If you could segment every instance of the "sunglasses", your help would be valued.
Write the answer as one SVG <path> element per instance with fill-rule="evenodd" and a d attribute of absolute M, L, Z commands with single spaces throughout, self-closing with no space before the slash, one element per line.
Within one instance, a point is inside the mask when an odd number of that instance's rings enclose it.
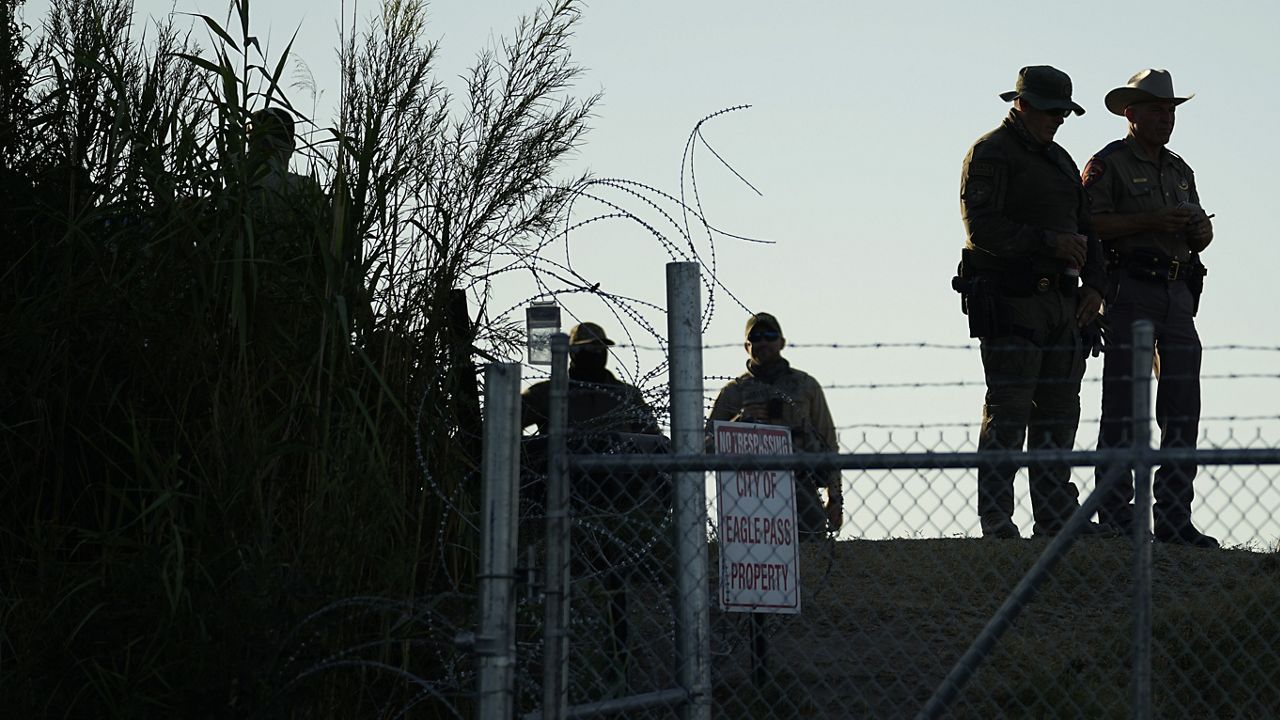
<path fill-rule="evenodd" d="M 774 341 L 780 338 L 780 334 L 778 331 L 770 330 L 765 331 L 757 331 L 751 332 L 747 337 L 748 342 Z"/>
<path fill-rule="evenodd" d="M 1036 112 L 1055 117 L 1068 118 L 1073 112 L 1070 108 L 1062 109 L 1052 109 L 1044 110 L 1046 109 L 1033 108 Z"/>

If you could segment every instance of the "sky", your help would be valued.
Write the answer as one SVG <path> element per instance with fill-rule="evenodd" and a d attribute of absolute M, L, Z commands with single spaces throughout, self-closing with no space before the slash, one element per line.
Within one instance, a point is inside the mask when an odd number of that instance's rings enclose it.
<path fill-rule="evenodd" d="M 1193 166 L 1203 205 L 1214 217 L 1215 240 L 1202 256 L 1209 272 L 1197 322 L 1204 346 L 1202 446 L 1275 446 L 1280 439 L 1279 325 L 1272 316 L 1280 289 L 1270 270 L 1280 266 L 1268 167 L 1280 167 L 1274 132 L 1280 100 L 1269 88 L 1280 75 L 1280 5 L 1262 1 L 1120 3 L 1085 0 L 1076 3 L 816 0 L 788 3 L 753 0 L 599 0 L 586 4 L 570 48 L 584 71 L 580 93 L 604 92 L 585 142 L 565 170 L 638 181 L 675 195 L 680 193 L 682 152 L 695 122 L 724 108 L 751 105 L 704 124 L 704 137 L 759 194 L 701 149 L 695 151 L 699 198 L 712 225 L 773 244 L 720 239 L 715 247 L 716 277 L 747 309 L 777 314 L 789 344 L 785 356 L 824 383 L 845 451 L 972 449 L 982 402 L 981 364 L 950 283 L 964 238 L 958 199 L 961 162 L 973 140 L 998 125 L 1009 107 L 996 96 L 1013 88 L 1019 67 L 1047 63 L 1068 72 L 1087 115 L 1068 119 L 1056 138 L 1082 168 L 1092 153 L 1125 134 L 1125 122 L 1104 108 L 1103 96 L 1143 67 L 1168 68 L 1179 95 L 1196 94 L 1180 108 L 1171 147 Z M 336 57 L 340 16 L 368 18 L 376 3 L 328 0 L 294 3 L 257 1 L 251 5 L 257 31 L 277 53 L 297 29 L 294 51 L 315 76 L 317 120 L 322 126 L 338 96 Z M 596 223 L 570 237 L 574 267 L 608 291 L 663 305 L 666 254 L 652 236 L 634 223 Z M 1273 468 L 1202 469 L 1196 520 L 1227 541 L 1270 544 L 1280 538 L 1280 497 Z M 537 0 L 434 0 L 429 9 L 430 38 L 442 41 L 438 77 L 454 85 L 481 48 L 511 34 L 518 18 L 541 7 Z M 704 339 L 708 394 L 743 369 L 742 328 L 748 312 L 720 291 Z M 946 500 L 914 509 L 926 535 L 975 532 L 972 477 L 944 475 Z M 1078 447 L 1094 447 L 1102 361 L 1093 360 L 1086 371 Z M 225 16 L 226 0 L 136 0 L 137 21 L 175 11 Z M 627 329 L 596 300 L 578 295 L 561 297 L 567 319 L 599 320 L 616 337 Z M 868 483 L 864 497 L 901 510 L 901 498 L 870 475 L 846 472 L 846 497 Z M 619 356 L 620 375 L 643 375 L 661 359 L 654 351 Z M 528 278 L 513 278 L 495 296 L 517 311 L 532 292 Z M 853 535 L 902 534 L 902 527 L 850 522 Z M 28 0 L 24 16 L 35 26 L 48 0 Z M 665 329 L 662 312 L 653 310 L 646 321 Z M 634 344 L 655 347 L 656 341 L 637 333 Z M 1077 479 L 1088 487 L 1091 473 L 1077 471 Z M 1016 518 L 1029 530 L 1025 507 Z"/>

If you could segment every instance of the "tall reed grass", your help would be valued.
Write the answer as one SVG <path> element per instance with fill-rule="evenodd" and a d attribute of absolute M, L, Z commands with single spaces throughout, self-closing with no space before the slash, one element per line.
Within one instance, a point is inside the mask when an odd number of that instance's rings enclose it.
<path fill-rule="evenodd" d="M 582 178 L 561 179 L 564 157 L 581 142 L 595 98 L 572 96 L 577 71 L 568 53 L 577 3 L 562 0 L 521 21 L 508 41 L 477 56 L 464 94 L 454 98 L 436 79 L 435 52 L 423 0 L 387 0 L 362 30 L 344 28 L 339 55 L 343 79 L 339 117 L 327 124 L 304 116 L 290 100 L 291 49 L 269 58 L 251 28 L 250 0 L 232 0 L 226 18 L 177 16 L 145 28 L 134 28 L 129 0 L 56 0 L 36 31 L 20 26 L 17 3 L 5 4 L 0 52 L 3 243 L 0 248 L 0 699 L 5 717 L 451 717 L 464 709 L 470 669 L 441 648 L 470 617 L 477 529 L 480 408 L 473 348 L 508 345 L 512 329 L 467 307 L 485 298 L 484 269 L 493 256 L 525 253 L 559 218 Z M 255 110 L 280 107 L 297 119 L 300 142 L 289 171 L 262 149 L 249 128 Z"/>

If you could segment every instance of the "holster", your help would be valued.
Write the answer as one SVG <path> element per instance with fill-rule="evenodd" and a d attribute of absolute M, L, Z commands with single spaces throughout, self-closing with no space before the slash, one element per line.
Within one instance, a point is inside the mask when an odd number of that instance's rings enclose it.
<path fill-rule="evenodd" d="M 962 250 L 962 258 L 957 269 L 957 274 L 952 280 L 952 289 L 961 294 L 961 309 L 968 319 L 970 337 L 975 338 L 993 337 L 999 334 L 999 307 L 997 300 L 1000 293 L 999 289 L 993 286 L 992 277 L 976 272 L 969 261 L 969 250 Z"/>
<path fill-rule="evenodd" d="M 1198 253 L 1193 253 L 1191 257 L 1190 266 L 1186 281 L 1189 290 L 1193 301 L 1193 317 L 1197 314 L 1201 296 L 1204 288 L 1204 279 L 1207 274 L 1207 267 L 1200 261 Z"/>

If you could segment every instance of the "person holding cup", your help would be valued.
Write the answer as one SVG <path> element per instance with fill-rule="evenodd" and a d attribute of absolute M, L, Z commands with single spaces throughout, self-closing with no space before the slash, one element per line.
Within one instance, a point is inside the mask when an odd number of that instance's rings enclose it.
<path fill-rule="evenodd" d="M 819 453 L 836 452 L 838 448 L 836 429 L 821 386 L 813 377 L 793 367 L 781 354 L 786 344 L 779 322 L 771 313 L 757 312 L 747 319 L 744 348 L 748 356 L 745 373 L 730 381 L 718 394 L 707 422 L 707 432 L 710 439 L 714 421 L 749 422 L 790 427 L 794 449 L 799 452 Z M 810 540 L 838 530 L 842 523 L 843 501 L 840 471 L 796 472 L 796 512 L 800 538 Z M 817 490 L 824 487 L 827 498 L 825 506 L 821 503 Z"/>

